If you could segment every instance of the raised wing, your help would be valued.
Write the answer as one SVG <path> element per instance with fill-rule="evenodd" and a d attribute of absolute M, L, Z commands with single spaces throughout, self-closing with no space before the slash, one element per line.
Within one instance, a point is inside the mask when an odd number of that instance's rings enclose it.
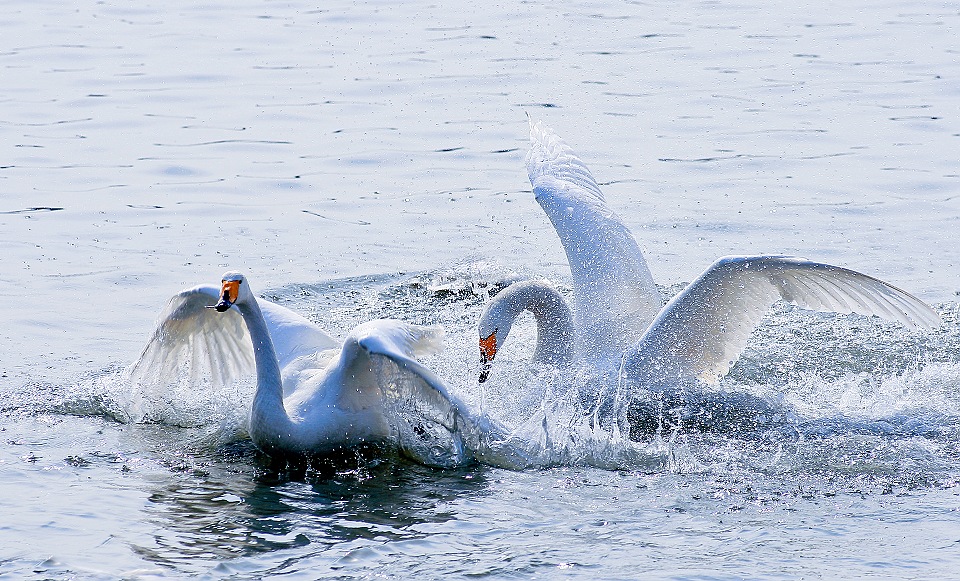
<path fill-rule="evenodd" d="M 931 329 L 941 323 L 938 314 L 924 303 L 906 292 L 875 278 L 847 269 L 797 258 L 777 256 L 722 257 L 663 308 L 635 350 L 625 361 L 625 371 L 641 381 L 657 381 L 680 382 L 694 378 L 712 384 L 724 376 L 740 356 L 751 333 L 774 302 L 781 299 L 805 308 L 830 312 L 874 315 L 915 328 Z"/>
<path fill-rule="evenodd" d="M 201 285 L 182 291 L 171 298 L 159 317 L 156 328 L 140 356 L 128 369 L 131 380 L 139 384 L 156 384 L 186 379 L 195 382 L 205 375 L 218 385 L 227 385 L 241 375 L 255 373 L 252 343 L 243 320 L 236 308 L 220 313 L 206 307 L 216 303 L 220 289 L 210 285 Z M 311 322 L 286 308 L 260 298 L 259 304 L 271 335 L 281 368 L 292 359 L 304 354 L 338 346 L 337 342 Z"/>
<path fill-rule="evenodd" d="M 576 324 L 580 346 L 586 356 L 605 356 L 635 345 L 662 306 L 662 299 L 635 239 L 619 217 L 608 208 L 597 183 L 585 165 L 557 135 L 540 123 L 531 121 L 531 147 L 526 159 L 528 174 L 536 199 L 552 222 L 566 253 L 573 280 Z"/>
<path fill-rule="evenodd" d="M 127 369 L 134 384 L 159 384 L 186 379 L 195 382 L 206 374 L 217 385 L 226 385 L 239 375 L 253 372 L 254 366 L 252 343 L 241 315 L 234 308 L 222 314 L 206 307 L 217 302 L 220 288 L 208 285 L 201 285 L 178 293 L 170 299 L 160 315 L 155 329 L 137 361 Z"/>
<path fill-rule="evenodd" d="M 458 400 L 451 396 L 445 383 L 435 374 L 415 359 L 414 355 L 425 355 L 440 350 L 443 332 L 440 328 L 416 326 L 394 320 L 377 320 L 360 325 L 352 331 L 347 340 L 355 339 L 363 354 L 370 358 L 380 391 L 384 412 L 389 424 L 391 435 L 402 451 L 415 460 L 432 466 L 451 467 L 470 461 L 472 456 L 468 442 L 472 434 L 467 408 Z"/>

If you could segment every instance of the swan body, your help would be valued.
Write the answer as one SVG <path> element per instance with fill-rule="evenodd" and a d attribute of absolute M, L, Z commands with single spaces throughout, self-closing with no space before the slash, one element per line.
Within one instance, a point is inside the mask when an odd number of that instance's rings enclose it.
<path fill-rule="evenodd" d="M 576 314 L 571 316 L 569 308 L 554 307 L 563 297 L 533 311 L 538 320 L 538 349 L 560 350 L 556 338 L 539 332 L 546 327 L 573 328 L 579 353 L 591 353 L 590 362 L 619 366 L 626 379 L 646 385 L 681 384 L 692 381 L 714 383 L 723 377 L 740 356 L 751 333 L 774 302 L 782 300 L 813 310 L 878 316 L 912 328 L 932 329 L 941 323 L 938 314 L 914 296 L 880 280 L 852 270 L 799 258 L 780 256 L 731 256 L 721 258 L 663 307 L 654 308 L 659 297 L 636 243 L 616 215 L 608 210 L 588 169 L 560 139 L 542 124 L 531 122 L 531 150 L 527 158 L 528 172 L 538 201 L 551 219 L 566 250 L 573 278 Z M 512 293 L 509 286 L 489 303 L 479 322 L 482 356 L 487 363 L 496 355 L 485 335 L 491 328 L 510 329 L 514 317 L 525 309 L 524 300 L 535 293 L 529 288 L 523 293 Z M 489 374 L 489 365 L 484 365 L 481 381 Z M 506 335 L 502 333 L 494 347 L 499 347 Z M 528 281 L 528 287 L 542 284 Z M 640 289 L 631 293 L 631 285 Z"/>
<path fill-rule="evenodd" d="M 186 361 L 203 361 L 208 369 L 217 371 L 216 379 L 227 382 L 254 365 L 257 383 L 249 418 L 249 434 L 255 445 L 270 456 L 317 455 L 366 442 L 385 440 L 397 436 L 397 427 L 388 407 L 412 393 L 418 408 L 433 409 L 431 417 L 450 433 L 450 441 L 443 444 L 453 452 L 431 451 L 437 464 L 445 465 L 462 461 L 461 443 L 457 439 L 457 422 L 465 418 L 463 404 L 451 397 L 442 381 L 414 358 L 438 349 L 442 333 L 437 329 L 412 325 L 390 319 L 367 322 L 352 329 L 341 345 L 312 323 L 286 308 L 255 297 L 244 276 L 238 272 L 224 273 L 221 289 L 205 285 L 183 291 L 172 298 L 142 356 L 131 368 L 134 379 L 169 373 Z M 418 427 L 415 438 L 437 431 Z"/>

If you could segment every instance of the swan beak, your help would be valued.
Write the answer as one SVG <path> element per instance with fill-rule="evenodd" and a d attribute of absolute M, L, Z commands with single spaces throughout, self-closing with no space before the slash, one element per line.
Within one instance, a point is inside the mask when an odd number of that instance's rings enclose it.
<path fill-rule="evenodd" d="M 496 331 L 489 336 L 480 339 L 479 343 L 481 355 L 481 370 L 479 378 L 479 383 L 483 383 L 488 379 L 492 366 L 492 362 L 495 357 L 497 350 Z"/>
<path fill-rule="evenodd" d="M 222 283 L 221 297 L 214 307 L 218 312 L 223 312 L 229 309 L 236 301 L 238 297 L 240 281 L 233 280 L 229 281 L 224 280 Z"/>
<path fill-rule="evenodd" d="M 479 378 L 477 382 L 482 383 L 486 382 L 489 376 L 491 370 L 492 364 L 489 360 L 483 360 Z"/>

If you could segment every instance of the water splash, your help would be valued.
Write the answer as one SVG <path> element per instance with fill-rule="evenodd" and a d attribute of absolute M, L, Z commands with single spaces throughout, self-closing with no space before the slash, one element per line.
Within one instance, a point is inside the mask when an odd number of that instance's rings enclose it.
<path fill-rule="evenodd" d="M 394 421 L 398 445 L 407 455 L 427 464 L 449 466 L 473 460 L 511 468 L 578 465 L 656 473 L 673 472 L 719 475 L 820 474 L 827 478 L 882 480 L 885 484 L 910 487 L 960 474 L 960 328 L 956 303 L 938 306 L 945 325 L 931 334 L 913 333 L 869 318 L 823 315 L 785 306 L 776 306 L 752 338 L 746 352 L 727 378 L 714 388 L 673 393 L 624 390 L 614 374 L 602 375 L 585 368 L 561 372 L 528 364 L 535 333 L 533 321 L 519 320 L 488 384 L 478 384 L 479 362 L 475 325 L 486 298 L 518 276 L 483 262 L 409 276 L 372 277 L 286 287 L 272 291 L 269 297 L 313 319 L 336 335 L 364 320 L 389 316 L 446 329 L 447 350 L 424 360 L 465 404 L 470 413 L 458 418 L 438 406 L 413 406 L 403 385 L 395 390 Z M 196 377 L 195 370 L 182 370 L 178 377 L 133 379 L 120 368 L 112 368 L 83 379 L 70 387 L 34 386 L 7 408 L 106 417 L 121 421 L 199 428 L 211 447 L 246 438 L 246 416 L 254 390 L 252 377 L 226 385 Z"/>

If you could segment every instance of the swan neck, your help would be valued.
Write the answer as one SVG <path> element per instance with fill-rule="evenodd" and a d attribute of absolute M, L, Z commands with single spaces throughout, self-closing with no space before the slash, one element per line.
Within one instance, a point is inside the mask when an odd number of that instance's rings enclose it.
<path fill-rule="evenodd" d="M 537 325 L 537 343 L 533 359 L 538 362 L 556 364 L 568 364 L 573 358 L 574 329 L 571 311 L 562 295 L 550 286 L 539 284 L 524 286 L 510 301 L 512 305 L 511 320 L 515 319 L 522 311 L 527 310 L 533 314 Z"/>
<path fill-rule="evenodd" d="M 548 361 L 556 364 L 569 363 L 572 359 L 574 334 L 572 321 L 569 309 L 563 304 L 545 303 L 542 310 L 531 309 L 537 322 L 537 346 L 535 351 L 534 358 L 539 361 Z"/>
<path fill-rule="evenodd" d="M 257 302 L 253 300 L 238 302 L 236 306 L 242 315 L 253 343 L 255 364 L 257 373 L 257 386 L 250 417 L 250 432 L 256 444 L 270 448 L 276 441 L 268 443 L 262 439 L 278 440 L 290 432 L 286 428 L 291 423 L 283 404 L 283 394 L 281 372 L 272 340 L 264 318 Z M 265 428 L 269 428 L 270 434 L 263 433 Z"/>

